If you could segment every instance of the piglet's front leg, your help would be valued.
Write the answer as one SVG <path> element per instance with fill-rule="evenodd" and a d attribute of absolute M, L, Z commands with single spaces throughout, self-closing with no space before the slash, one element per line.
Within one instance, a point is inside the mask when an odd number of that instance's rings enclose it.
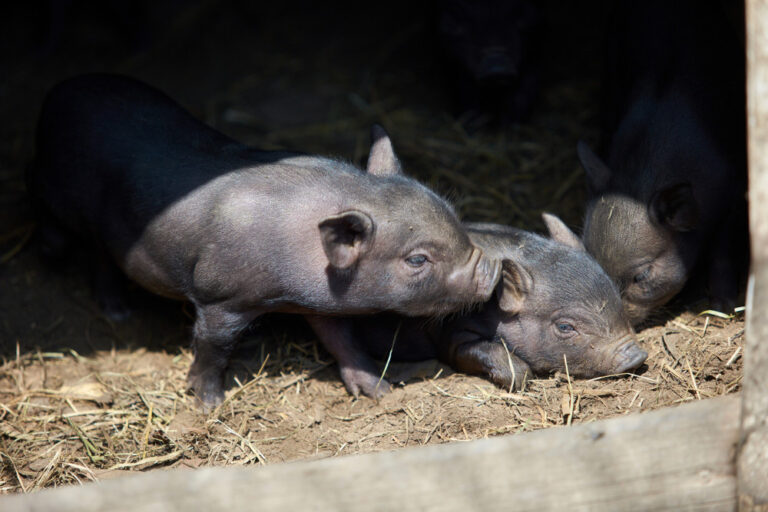
<path fill-rule="evenodd" d="M 738 295 L 738 261 L 747 259 L 744 254 L 738 254 L 737 248 L 747 246 L 740 238 L 746 238 L 745 234 L 739 232 L 739 228 L 732 227 L 746 225 L 745 220 L 734 213 L 729 216 L 727 221 L 720 227 L 708 256 L 709 273 L 708 279 L 710 302 L 711 308 L 725 313 L 733 313 Z"/>
<path fill-rule="evenodd" d="M 340 318 L 321 316 L 306 316 L 307 320 L 326 349 L 336 360 L 339 366 L 341 377 L 348 391 L 356 397 L 362 392 L 365 395 L 377 400 L 384 396 L 390 389 L 390 384 L 381 375 L 372 359 L 360 349 L 352 335 L 351 322 Z"/>
<path fill-rule="evenodd" d="M 525 380 L 532 375 L 529 365 L 524 361 L 506 349 L 502 341 L 492 341 L 480 339 L 455 344 L 447 354 L 441 355 L 441 359 L 455 369 L 468 374 L 485 376 L 497 385 L 505 389 L 516 390 L 522 389 Z"/>
<path fill-rule="evenodd" d="M 241 332 L 252 322 L 258 313 L 241 314 L 229 311 L 221 305 L 197 306 L 193 341 L 194 359 L 188 375 L 188 389 L 192 391 L 202 403 L 204 410 L 209 411 L 221 403 L 224 398 L 224 378 L 226 369 Z"/>

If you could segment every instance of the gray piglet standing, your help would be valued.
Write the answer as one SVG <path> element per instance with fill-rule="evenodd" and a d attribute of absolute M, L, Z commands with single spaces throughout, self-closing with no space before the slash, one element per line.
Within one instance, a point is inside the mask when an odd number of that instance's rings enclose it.
<path fill-rule="evenodd" d="M 28 174 L 28 188 L 39 213 L 44 249 L 51 255 L 67 253 L 73 239 L 88 246 L 95 259 L 96 294 L 107 313 L 118 316 L 126 311 L 114 292 L 117 268 L 146 289 L 160 295 L 193 302 L 196 313 L 193 338 L 195 356 L 188 377 L 189 386 L 208 408 L 223 400 L 223 375 L 240 332 L 262 313 L 273 311 L 307 314 L 324 341 L 334 329 L 334 319 L 315 315 L 363 314 L 390 310 L 406 315 L 442 315 L 490 298 L 500 274 L 500 263 L 473 246 L 450 206 L 427 188 L 404 176 L 386 133 L 375 126 L 367 173 L 341 161 L 295 153 L 259 151 L 237 142 L 200 122 L 158 90 L 128 77 L 94 74 L 66 80 L 52 90 L 44 103 L 38 125 L 36 159 Z M 331 340 L 327 348 L 338 361 L 346 388 L 376 396 L 376 378 L 365 355 L 343 337 Z"/>

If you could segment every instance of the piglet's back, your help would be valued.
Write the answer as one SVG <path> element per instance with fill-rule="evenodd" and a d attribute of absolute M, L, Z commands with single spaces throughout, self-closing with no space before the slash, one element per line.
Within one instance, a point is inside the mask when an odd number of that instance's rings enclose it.
<path fill-rule="evenodd" d="M 46 205 L 70 229 L 78 233 L 103 214 L 104 202 L 130 203 L 133 213 L 131 224 L 144 224 L 171 203 L 220 174 L 234 164 L 227 154 L 237 152 L 242 146 L 200 122 L 160 91 L 138 81 L 123 76 L 94 74 L 79 76 L 61 83 L 50 92 L 43 105 L 38 126 L 36 146 L 36 160 L 28 177 L 31 193 L 47 198 Z"/>

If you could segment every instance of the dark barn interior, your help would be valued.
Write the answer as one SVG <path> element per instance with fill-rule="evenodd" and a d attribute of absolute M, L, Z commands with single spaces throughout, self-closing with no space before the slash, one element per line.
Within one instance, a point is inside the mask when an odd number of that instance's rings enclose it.
<path fill-rule="evenodd" d="M 503 390 L 484 379 L 460 374 L 436 362 L 389 364 L 386 375 L 395 390 L 379 401 L 349 396 L 333 361 L 302 322 L 288 315 L 267 316 L 245 335 L 229 373 L 227 400 L 210 415 L 201 413 L 184 387 L 191 356 L 189 337 L 194 312 L 189 305 L 157 298 L 136 287 L 129 290 L 133 316 L 120 324 L 103 317 L 90 294 L 86 259 L 78 254 L 57 268 L 42 263 L 34 217 L 26 192 L 23 172 L 34 155 L 34 128 L 45 93 L 60 80 L 88 71 L 132 75 L 162 90 L 202 120 L 235 139 L 263 149 L 288 149 L 338 157 L 364 167 L 370 145 L 369 130 L 375 122 L 387 128 L 405 171 L 449 199 L 464 220 L 502 223 L 543 233 L 542 212 L 554 213 L 580 233 L 587 196 L 586 179 L 575 150 L 579 140 L 600 145 L 605 26 L 610 21 L 608 2 L 593 0 L 582 2 L 539 1 L 542 29 L 536 52 L 538 81 L 528 114 L 516 119 L 501 118 L 487 105 L 477 111 L 457 103 L 455 68 L 442 56 L 437 2 L 391 2 L 374 8 L 363 2 L 320 3 L 299 0 L 271 3 L 224 0 L 103 2 L 53 1 L 12 3 L 0 24 L 0 277 L 0 493 L 22 492 L 162 467 L 271 463 L 471 439 L 577 423 L 737 392 L 740 388 L 743 311 L 711 311 L 700 287 L 690 287 L 637 330 L 649 358 L 634 374 L 580 381 L 560 373 L 531 380 L 522 391 Z M 742 3 L 722 1 L 723 22 L 742 38 Z"/>

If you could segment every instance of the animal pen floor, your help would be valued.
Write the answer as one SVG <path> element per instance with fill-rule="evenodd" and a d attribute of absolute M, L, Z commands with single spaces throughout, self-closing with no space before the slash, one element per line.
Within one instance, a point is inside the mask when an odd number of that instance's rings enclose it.
<path fill-rule="evenodd" d="M 578 228 L 586 190 L 574 150 L 578 139 L 597 140 L 600 58 L 599 37 L 584 30 L 596 12 L 571 3 L 547 2 L 551 32 L 559 34 L 546 48 L 545 82 L 530 124 L 467 133 L 449 113 L 449 98 L 428 32 L 422 29 L 428 8 L 409 9 L 397 3 L 372 19 L 351 2 L 335 11 L 289 2 L 258 12 L 246 2 L 171 2 L 154 12 L 149 48 L 135 49 L 87 16 L 70 20 L 56 44 L 42 48 L 34 32 L 35 7 L 20 6 L 0 23 L 7 44 L 0 48 L 0 110 L 4 122 L 0 129 L 0 409 L 0 493 L 21 492 L 161 468 L 235 464 L 264 464 L 466 440 L 597 420 L 735 392 L 740 389 L 744 315 L 727 318 L 701 313 L 706 303 L 681 299 L 638 333 L 649 360 L 636 374 L 577 381 L 561 374 L 529 381 L 524 391 L 509 393 L 480 378 L 457 374 L 435 362 L 390 365 L 386 374 L 395 389 L 379 402 L 347 395 L 334 364 L 298 317 L 269 316 L 245 336 L 231 369 L 226 403 L 209 415 L 201 413 L 185 390 L 185 376 L 192 358 L 188 346 L 192 309 L 132 290 L 135 314 L 117 326 L 100 315 L 90 296 L 84 263 L 53 270 L 41 264 L 23 184 L 23 168 L 32 154 L 34 121 L 45 91 L 58 80 L 83 71 L 104 70 L 132 74 L 161 88 L 203 119 L 236 138 L 263 148 L 288 148 L 340 156 L 363 164 L 367 153 L 369 124 L 378 121 L 387 127 L 406 170 L 450 198 L 465 219 L 505 223 L 541 231 L 540 212 L 551 211 Z"/>

